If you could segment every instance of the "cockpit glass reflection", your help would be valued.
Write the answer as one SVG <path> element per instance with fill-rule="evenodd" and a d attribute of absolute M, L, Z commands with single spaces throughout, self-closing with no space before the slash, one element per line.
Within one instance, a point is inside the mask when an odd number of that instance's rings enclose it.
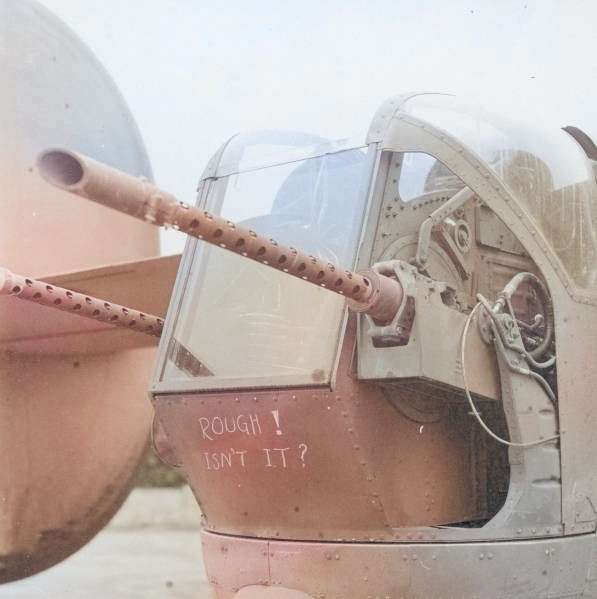
<path fill-rule="evenodd" d="M 218 387 L 328 384 L 331 379 L 345 310 L 343 297 L 217 247 L 205 247 L 199 242 L 195 250 L 162 378 L 181 381 L 190 380 L 202 387 Z M 322 258 L 344 268 L 352 268 L 359 239 L 370 172 L 369 155 L 362 147 L 331 151 L 262 168 L 254 167 L 238 172 L 234 168 L 212 182 L 207 203 L 208 209 L 215 205 L 224 217 L 262 235 Z"/>

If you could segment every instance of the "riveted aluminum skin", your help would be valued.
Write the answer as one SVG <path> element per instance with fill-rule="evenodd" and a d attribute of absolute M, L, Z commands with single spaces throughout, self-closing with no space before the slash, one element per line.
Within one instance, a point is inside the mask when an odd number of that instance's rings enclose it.
<path fill-rule="evenodd" d="M 506 144 L 492 158 L 423 115 L 457 114 L 456 123 L 468 122 L 466 109 L 435 101 L 414 94 L 389 100 L 374 118 L 368 140 L 377 153 L 357 267 L 394 271 L 411 308 L 396 335 L 366 315 L 350 313 L 343 325 L 337 367 L 328 384 L 276 388 L 264 379 L 219 390 L 209 371 L 186 369 L 198 379 L 173 379 L 170 391 L 163 363 L 175 355 L 165 338 L 153 393 L 157 426 L 166 433 L 162 448 L 186 473 L 205 516 L 203 538 L 206 567 L 217 598 L 270 596 L 305 597 L 564 597 L 596 594 L 595 536 L 597 496 L 592 465 L 596 453 L 590 362 L 596 333 L 595 244 L 583 215 L 595 214 L 597 191 L 590 161 L 567 134 L 557 130 L 546 138 L 558 148 L 556 161 L 548 143 L 532 143 L 497 120 L 504 144 L 522 139 L 524 152 Z M 411 196 L 398 186 L 401 176 L 423 154 L 429 166 L 424 188 Z M 578 220 L 574 226 L 551 217 L 565 203 Z M 561 171 L 562 156 L 572 168 L 567 175 Z M 189 279 L 180 275 L 179 292 Z M 496 130 L 479 126 L 466 132 Z M 559 188 L 545 173 L 550 168 Z M 211 193 L 205 183 L 203 200 Z"/>

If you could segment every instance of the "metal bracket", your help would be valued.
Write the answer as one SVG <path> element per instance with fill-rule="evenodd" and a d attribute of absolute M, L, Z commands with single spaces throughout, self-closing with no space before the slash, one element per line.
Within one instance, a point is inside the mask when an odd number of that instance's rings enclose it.
<path fill-rule="evenodd" d="M 532 369 L 536 362 L 525 345 L 520 326 L 509 299 L 520 282 L 533 276 L 525 273 L 516 276 L 499 296 L 493 306 L 481 295 L 476 296 L 484 309 L 484 322 L 480 321 L 479 326 L 486 341 L 493 342 L 496 352 L 502 392 L 502 402 L 509 433 L 509 441 L 497 439 L 509 446 L 510 478 L 508 494 L 505 504 L 486 526 L 492 530 L 516 528 L 521 534 L 533 536 L 541 529 L 554 530 L 561 526 L 561 481 L 558 424 L 555 395 L 545 379 Z"/>
<path fill-rule="evenodd" d="M 391 322 L 385 325 L 380 325 L 368 315 L 364 316 L 369 324 L 368 332 L 374 347 L 379 348 L 388 347 L 403 346 L 408 344 L 415 315 L 415 309 L 414 290 L 416 279 L 419 276 L 415 267 L 399 260 L 392 260 L 374 264 L 372 269 L 382 275 L 397 279 L 403 290 L 404 298 L 396 314 Z"/>

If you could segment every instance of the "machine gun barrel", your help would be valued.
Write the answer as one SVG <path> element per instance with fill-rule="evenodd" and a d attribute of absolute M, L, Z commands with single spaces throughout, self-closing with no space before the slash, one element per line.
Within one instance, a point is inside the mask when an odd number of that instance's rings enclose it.
<path fill-rule="evenodd" d="M 13 273 L 5 268 L 0 268 L 0 295 L 9 295 L 32 301 L 44 306 L 72 313 L 98 321 L 144 333 L 160 338 L 163 328 L 163 321 L 156 316 L 140 312 L 136 310 L 41 281 L 24 277 Z"/>
<path fill-rule="evenodd" d="M 403 297 L 403 291 L 399 281 L 370 270 L 360 274 L 342 269 L 320 258 L 300 251 L 292 247 L 278 244 L 275 240 L 260 235 L 225 219 L 179 201 L 173 196 L 143 179 L 134 177 L 87 157 L 67 151 L 53 149 L 42 153 L 38 160 L 38 167 L 42 175 L 49 183 L 75 194 L 158 226 L 172 227 L 194 237 L 234 252 L 345 296 L 351 309 L 361 312 L 366 312 L 378 322 L 390 322 L 397 312 Z"/>

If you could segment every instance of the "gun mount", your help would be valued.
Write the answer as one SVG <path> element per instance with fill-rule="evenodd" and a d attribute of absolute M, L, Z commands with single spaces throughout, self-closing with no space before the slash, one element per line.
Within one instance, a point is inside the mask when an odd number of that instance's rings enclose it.
<path fill-rule="evenodd" d="M 569 132 L 544 130 L 487 114 L 438 94 L 416 94 L 389 99 L 374 118 L 364 146 L 277 135 L 235 137 L 216 154 L 199 182 L 197 209 L 183 204 L 144 181 L 125 177 L 70 152 L 52 150 L 40 156 L 39 167 L 49 182 L 152 223 L 178 228 L 193 237 L 187 245 L 163 331 L 153 385 L 154 443 L 164 459 L 184 470 L 204 513 L 203 545 L 206 568 L 218 598 L 277 597 L 556 597 L 596 593 L 597 483 L 585 457 L 597 455 L 590 346 L 597 337 L 597 239 L 592 225 L 597 208 L 597 188 L 590 158 Z"/>

